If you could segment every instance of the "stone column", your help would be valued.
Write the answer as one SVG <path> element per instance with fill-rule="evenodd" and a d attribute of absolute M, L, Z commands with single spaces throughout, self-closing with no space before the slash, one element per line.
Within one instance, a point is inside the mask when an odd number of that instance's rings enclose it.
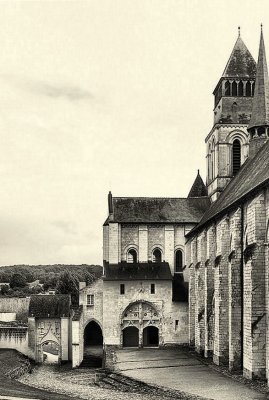
<path fill-rule="evenodd" d="M 118 223 L 109 223 L 109 263 L 115 264 L 119 262 L 119 256 L 118 251 L 119 253 L 119 227 Z"/>
<path fill-rule="evenodd" d="M 80 345 L 83 345 L 81 344 L 80 343 L 80 325 L 79 321 L 72 320 L 72 368 L 78 367 L 79 366 L 81 361 L 80 358 Z"/>
<path fill-rule="evenodd" d="M 205 330 L 204 321 L 205 313 L 204 294 L 205 296 L 204 287 L 204 283 L 205 275 L 204 277 L 205 263 L 205 233 L 203 232 L 197 237 L 197 253 L 196 276 L 196 283 L 195 287 L 196 293 L 196 334 L 195 343 L 196 351 L 200 353 L 200 354 L 204 354 L 205 344 Z"/>
<path fill-rule="evenodd" d="M 229 258 L 228 288 L 229 292 L 229 370 L 242 370 L 242 332 L 241 334 L 242 326 L 242 294 L 241 257 L 241 239 L 242 235 L 241 228 L 241 211 L 239 208 L 233 215 L 230 220 L 231 246 Z"/>
<path fill-rule="evenodd" d="M 69 359 L 68 349 L 69 347 L 69 339 L 70 341 L 69 334 L 69 318 L 67 317 L 61 317 L 61 360 L 66 361 Z"/>
<path fill-rule="evenodd" d="M 37 359 L 38 357 L 36 350 L 36 322 L 35 317 L 28 317 L 28 340 L 29 356 L 38 362 L 40 362 L 42 361 Z"/>
<path fill-rule="evenodd" d="M 217 256 L 215 262 L 215 316 L 214 339 L 214 348 L 213 361 L 218 365 L 224 365 L 228 364 L 229 356 L 228 345 L 229 341 L 228 330 L 228 268 L 229 242 L 229 234 L 228 219 L 224 217 L 217 226 L 217 230 L 216 234 L 217 240 Z"/>
<path fill-rule="evenodd" d="M 205 314 L 204 318 L 205 330 L 205 357 L 211 357 L 213 353 L 213 338 L 214 328 L 213 330 L 214 314 L 214 276 L 215 248 L 215 226 L 210 226 L 206 233 L 206 258 L 204 272 L 204 285 L 205 289 L 204 300 Z"/>
<path fill-rule="evenodd" d="M 164 260 L 169 263 L 172 275 L 174 272 L 174 226 L 172 225 L 165 225 L 165 249 Z"/>
<path fill-rule="evenodd" d="M 147 262 L 148 260 L 148 229 L 147 225 L 139 225 L 139 261 L 142 262 Z"/>
<path fill-rule="evenodd" d="M 188 254 L 190 254 L 190 260 L 188 260 L 189 267 L 190 271 L 189 276 L 189 343 L 190 347 L 193 347 L 195 343 L 195 306 L 196 302 L 195 297 L 195 269 L 193 261 L 194 261 L 194 256 L 196 260 L 196 256 L 193 255 L 196 251 L 196 239 L 192 239 L 194 240 L 188 242 L 186 245 L 190 247 L 190 251 L 187 251 Z"/>

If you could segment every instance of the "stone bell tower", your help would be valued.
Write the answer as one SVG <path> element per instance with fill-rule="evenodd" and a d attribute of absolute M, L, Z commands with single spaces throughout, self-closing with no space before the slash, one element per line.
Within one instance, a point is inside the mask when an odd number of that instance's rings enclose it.
<path fill-rule="evenodd" d="M 214 123 L 212 129 L 206 138 L 207 158 L 207 181 L 208 193 L 212 201 L 215 201 L 231 179 L 238 171 L 248 156 L 249 140 L 249 134 L 247 130 L 251 117 L 252 103 L 254 93 L 256 70 L 256 63 L 243 41 L 240 34 L 240 28 L 238 28 L 238 37 L 224 71 L 213 93 L 215 98 L 214 109 Z"/>

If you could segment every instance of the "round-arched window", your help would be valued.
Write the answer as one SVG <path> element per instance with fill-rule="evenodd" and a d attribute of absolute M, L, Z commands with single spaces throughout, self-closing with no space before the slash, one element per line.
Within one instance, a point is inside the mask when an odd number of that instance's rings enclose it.
<path fill-rule="evenodd" d="M 183 272 L 183 254 L 182 250 L 178 249 L 175 254 L 175 272 L 179 273 L 182 272 Z"/>
<path fill-rule="evenodd" d="M 239 170 L 241 166 L 241 144 L 239 140 L 237 139 L 236 138 L 233 142 L 232 147 L 232 172 L 234 176 Z"/>
<path fill-rule="evenodd" d="M 134 249 L 130 249 L 127 254 L 127 263 L 137 263 L 137 251 Z"/>
<path fill-rule="evenodd" d="M 160 249 L 158 248 L 154 249 L 154 250 L 152 254 L 152 261 L 155 263 L 160 263 L 162 260 L 162 254 Z"/>

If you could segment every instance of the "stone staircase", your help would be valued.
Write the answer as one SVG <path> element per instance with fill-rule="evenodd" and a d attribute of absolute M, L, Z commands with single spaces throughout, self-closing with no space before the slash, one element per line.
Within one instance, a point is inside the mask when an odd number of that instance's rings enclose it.
<path fill-rule="evenodd" d="M 91 355 L 85 355 L 82 362 L 79 367 L 80 368 L 91 368 L 89 369 L 97 368 L 101 368 L 102 366 L 102 357 Z"/>

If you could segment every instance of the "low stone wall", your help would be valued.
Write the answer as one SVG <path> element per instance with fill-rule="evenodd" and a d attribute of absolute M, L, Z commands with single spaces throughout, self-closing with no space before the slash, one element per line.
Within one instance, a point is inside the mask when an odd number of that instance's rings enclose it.
<path fill-rule="evenodd" d="M 22 324 L 18 324 L 0 323 L 0 348 L 5 349 L 14 349 L 27 356 L 29 355 L 28 342 L 28 329 L 27 325 Z"/>
<path fill-rule="evenodd" d="M 16 313 L 16 320 L 21 321 L 26 323 L 28 319 L 28 311 L 29 309 L 30 297 L 0 297 L 0 312 L 3 313 Z"/>
<path fill-rule="evenodd" d="M 106 345 L 104 347 L 103 368 L 113 371 L 117 369 L 116 366 L 117 359 L 116 350 L 117 350 L 121 347 L 120 346 Z"/>

